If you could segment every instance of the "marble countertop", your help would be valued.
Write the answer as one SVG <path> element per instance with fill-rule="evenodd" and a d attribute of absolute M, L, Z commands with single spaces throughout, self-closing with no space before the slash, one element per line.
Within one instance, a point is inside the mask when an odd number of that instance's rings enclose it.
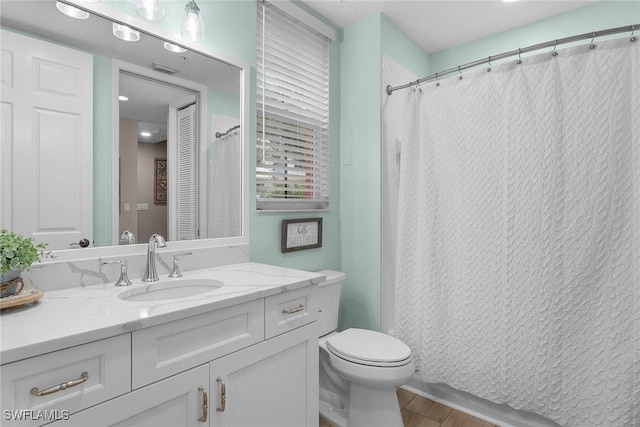
<path fill-rule="evenodd" d="M 116 287 L 113 283 L 71 288 L 46 292 L 39 303 L 22 308 L 3 311 L 0 317 L 0 363 L 4 364 L 45 353 L 129 332 L 257 299 L 318 283 L 326 277 L 321 274 L 249 262 L 184 272 L 183 279 L 196 278 L 209 278 L 223 282 L 224 286 L 208 293 L 171 300 L 136 302 L 119 299 L 117 295 L 128 290 L 176 280 L 163 277 L 151 284 L 143 283 L 139 279 L 132 279 L 132 287 Z"/>

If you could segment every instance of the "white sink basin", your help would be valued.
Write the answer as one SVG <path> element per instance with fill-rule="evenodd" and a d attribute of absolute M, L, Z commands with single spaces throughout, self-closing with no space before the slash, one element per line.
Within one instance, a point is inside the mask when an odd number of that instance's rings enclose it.
<path fill-rule="evenodd" d="M 121 299 L 128 301 L 158 301 L 176 299 L 194 296 L 210 292 L 222 287 L 224 283 L 220 281 L 211 279 L 177 279 L 172 281 L 151 283 L 145 286 L 121 292 L 118 296 Z"/>

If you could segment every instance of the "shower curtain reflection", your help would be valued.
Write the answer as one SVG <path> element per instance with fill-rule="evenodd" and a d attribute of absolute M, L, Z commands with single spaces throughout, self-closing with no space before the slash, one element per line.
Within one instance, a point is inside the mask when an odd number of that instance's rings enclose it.
<path fill-rule="evenodd" d="M 241 183 L 241 163 L 240 130 L 237 124 L 229 126 L 230 132 L 218 132 L 219 136 L 215 136 L 210 145 L 210 177 L 209 182 L 216 182 L 215 186 L 211 185 L 209 191 L 209 226 L 208 230 L 210 238 L 215 238 L 237 236 L 241 234 L 241 194 L 237 190 L 242 188 Z M 219 126 L 221 122 L 225 122 L 224 116 L 218 116 L 211 121 Z"/>

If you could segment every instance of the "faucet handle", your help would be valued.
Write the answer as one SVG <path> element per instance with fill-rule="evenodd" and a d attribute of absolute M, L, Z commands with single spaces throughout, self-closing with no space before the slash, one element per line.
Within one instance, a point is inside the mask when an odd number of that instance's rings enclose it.
<path fill-rule="evenodd" d="M 113 261 L 106 261 L 102 262 L 102 265 L 113 264 L 120 264 L 121 269 L 120 276 L 114 286 L 130 286 L 132 283 L 128 277 L 127 271 L 128 267 L 128 263 L 127 260 L 115 260 Z"/>
<path fill-rule="evenodd" d="M 178 278 L 183 277 L 183 275 L 180 270 L 178 261 L 180 256 L 185 256 L 192 255 L 192 253 L 190 252 L 187 252 L 179 254 L 174 254 L 173 257 L 173 267 L 171 272 L 169 275 L 170 278 Z"/>

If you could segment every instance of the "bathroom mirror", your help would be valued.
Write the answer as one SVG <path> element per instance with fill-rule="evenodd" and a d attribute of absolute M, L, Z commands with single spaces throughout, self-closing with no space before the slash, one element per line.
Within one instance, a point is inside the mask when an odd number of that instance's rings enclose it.
<path fill-rule="evenodd" d="M 9 44 L 22 55 L 29 50 L 31 40 L 44 41 L 88 54 L 91 74 L 88 124 L 78 125 L 75 112 L 64 128 L 67 113 L 59 113 L 57 104 L 33 108 L 39 111 L 35 120 L 40 127 L 25 138 L 33 147 L 24 154 L 15 152 L 21 122 L 9 122 L 16 111 L 4 108 L 23 96 L 5 99 L 3 87 L 2 180 L 2 226 L 49 244 L 52 250 L 81 248 L 83 239 L 89 240 L 89 247 L 134 243 L 123 235 L 125 230 L 134 235 L 138 243 L 145 243 L 152 233 L 160 233 L 172 240 L 218 239 L 226 243 L 246 236 L 244 117 L 243 95 L 247 84 L 243 68 L 227 58 L 221 61 L 204 48 L 192 49 L 193 43 L 172 39 L 163 31 L 154 31 L 142 21 L 139 28 L 131 23 L 140 21 L 103 4 L 86 4 L 93 12 L 85 19 L 73 19 L 57 10 L 56 1 L 11 1 L 3 1 L 0 19 L 1 28 L 30 39 L 25 46 L 2 39 L 3 61 L 6 65 Z M 45 84 L 65 83 L 67 74 L 86 72 L 69 63 L 52 64 L 42 60 L 43 66 L 36 72 Z M 114 21 L 139 31 L 139 41 L 126 41 L 115 38 Z M 45 95 L 53 99 L 68 88 L 50 90 Z M 63 5 L 85 6 L 81 2 L 64 1 Z M 11 72 L 3 65 L 3 84 Z M 116 100 L 117 95 L 127 95 L 128 101 Z M 12 76 L 17 82 L 20 73 L 14 70 Z M 26 209 L 10 206 L 25 203 Z M 73 80 L 68 86 L 80 86 Z"/>

